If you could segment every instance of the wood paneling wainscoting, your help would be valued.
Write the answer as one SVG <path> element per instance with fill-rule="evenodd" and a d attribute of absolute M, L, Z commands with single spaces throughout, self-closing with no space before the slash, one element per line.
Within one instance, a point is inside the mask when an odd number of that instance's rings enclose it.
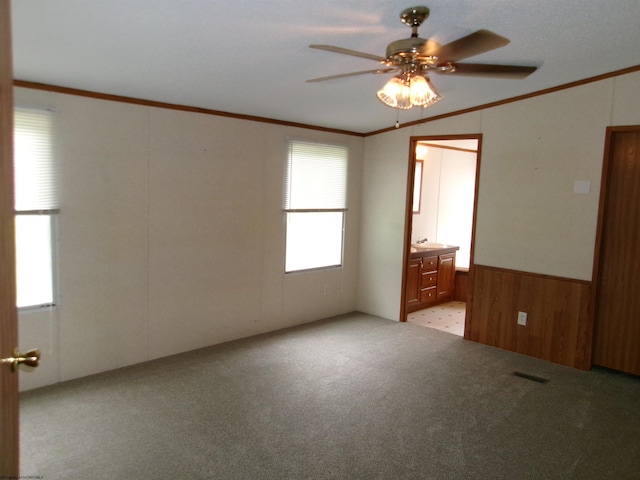
<path fill-rule="evenodd" d="M 458 301 L 467 302 L 468 287 L 468 283 L 469 274 L 468 270 L 458 270 L 457 268 L 455 275 L 454 300 Z"/>
<path fill-rule="evenodd" d="M 464 336 L 470 340 L 587 371 L 591 366 L 590 322 L 589 312 L 591 289 L 590 282 L 477 265 L 473 269 L 473 283 Z M 527 326 L 517 325 L 518 311 L 527 312 Z"/>

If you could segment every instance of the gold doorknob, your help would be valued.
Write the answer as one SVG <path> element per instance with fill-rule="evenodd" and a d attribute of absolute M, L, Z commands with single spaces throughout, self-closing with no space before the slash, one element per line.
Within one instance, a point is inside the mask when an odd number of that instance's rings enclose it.
<path fill-rule="evenodd" d="M 19 365 L 25 365 L 31 367 L 35 367 L 39 366 L 40 362 L 41 354 L 39 349 L 34 349 L 30 350 L 24 354 L 19 353 L 18 347 L 13 350 L 13 357 L 11 357 L 0 359 L 0 363 L 4 364 L 6 363 L 11 364 L 12 371 L 16 371 Z"/>

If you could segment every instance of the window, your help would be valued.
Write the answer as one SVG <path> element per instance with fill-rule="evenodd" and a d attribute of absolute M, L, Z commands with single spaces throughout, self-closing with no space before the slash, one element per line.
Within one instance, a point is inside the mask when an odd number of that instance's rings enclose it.
<path fill-rule="evenodd" d="M 286 215 L 286 239 L 285 272 L 290 272 L 342 265 L 343 249 L 343 235 L 346 206 L 346 188 L 348 148 L 339 146 L 290 141 L 285 183 L 284 208 Z"/>
<path fill-rule="evenodd" d="M 418 214 L 420 213 L 421 203 L 422 175 L 423 177 L 423 160 L 415 160 L 414 178 L 413 199 L 412 213 Z"/>
<path fill-rule="evenodd" d="M 16 248 L 17 308 L 50 306 L 55 304 L 54 263 L 54 252 L 53 243 L 55 228 L 55 217 L 58 212 L 56 183 L 52 151 L 51 112 L 34 110 L 16 109 L 14 120 L 14 164 Z"/>

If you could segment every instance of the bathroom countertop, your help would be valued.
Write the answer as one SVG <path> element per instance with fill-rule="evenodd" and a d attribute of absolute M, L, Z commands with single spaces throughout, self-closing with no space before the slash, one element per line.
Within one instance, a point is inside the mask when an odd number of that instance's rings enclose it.
<path fill-rule="evenodd" d="M 410 252 L 410 257 L 411 259 L 440 255 L 454 252 L 459 250 L 459 246 L 447 245 L 428 247 L 414 247 L 412 244 Z"/>

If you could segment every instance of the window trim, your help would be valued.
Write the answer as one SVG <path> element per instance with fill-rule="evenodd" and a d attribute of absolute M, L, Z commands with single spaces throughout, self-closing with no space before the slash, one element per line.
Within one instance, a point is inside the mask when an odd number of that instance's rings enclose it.
<path fill-rule="evenodd" d="M 49 235 L 51 301 L 17 307 L 17 297 L 15 298 L 17 311 L 35 311 L 44 308 L 56 308 L 59 298 L 59 267 L 58 263 L 59 221 L 58 175 L 55 157 L 54 120 L 51 110 L 15 105 L 13 114 L 14 122 L 13 130 L 14 142 L 14 222 L 20 217 L 33 216 L 47 216 L 49 220 Z M 21 143 L 21 138 L 29 138 L 29 143 Z M 22 166 L 23 160 L 27 170 L 19 170 Z M 17 283 L 17 269 L 16 271 L 16 287 Z"/>
<path fill-rule="evenodd" d="M 287 157 L 285 162 L 284 177 L 284 194 L 283 198 L 284 228 L 284 256 L 283 269 L 285 275 L 340 268 L 344 267 L 346 230 L 348 197 L 349 157 L 350 151 L 348 146 L 343 144 L 336 144 L 293 139 L 287 139 Z M 293 161 L 292 154 L 292 149 L 295 144 L 302 145 L 334 148 L 343 150 L 344 154 L 344 169 L 343 178 L 344 184 L 341 188 L 343 193 L 342 206 L 340 207 L 333 206 L 328 208 L 288 208 L 292 199 L 291 195 L 292 169 L 291 171 Z M 302 268 L 287 270 L 287 253 L 289 250 L 288 240 L 289 218 L 289 213 L 341 213 L 340 244 L 340 257 L 337 264 L 323 265 L 306 268 Z"/>

